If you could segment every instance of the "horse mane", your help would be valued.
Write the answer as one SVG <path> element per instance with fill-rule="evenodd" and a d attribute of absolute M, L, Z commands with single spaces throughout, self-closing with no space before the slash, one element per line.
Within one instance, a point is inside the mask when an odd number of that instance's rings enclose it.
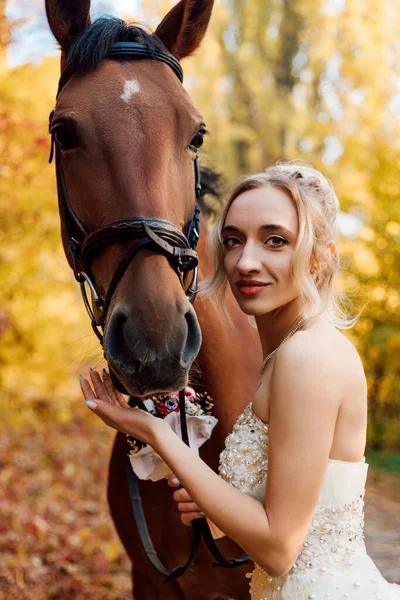
<path fill-rule="evenodd" d="M 104 16 L 97 19 L 87 27 L 76 39 L 71 46 L 68 55 L 68 65 L 76 73 L 83 73 L 96 70 L 102 63 L 111 48 L 115 42 L 139 42 L 145 44 L 150 52 L 155 53 L 160 50 L 167 51 L 160 39 L 144 29 L 145 25 L 129 24 L 122 20 L 111 16 Z"/>
<path fill-rule="evenodd" d="M 201 164 L 200 168 L 202 191 L 201 196 L 198 200 L 198 203 L 203 214 L 208 218 L 214 221 L 222 209 L 223 185 L 222 175 L 209 167 Z"/>

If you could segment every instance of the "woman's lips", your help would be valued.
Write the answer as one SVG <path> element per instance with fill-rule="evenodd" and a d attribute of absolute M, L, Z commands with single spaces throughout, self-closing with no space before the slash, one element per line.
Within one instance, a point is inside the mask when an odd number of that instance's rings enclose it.
<path fill-rule="evenodd" d="M 270 284 L 256 283 L 255 283 L 251 282 L 253 283 L 239 284 L 238 282 L 237 287 L 238 291 L 243 295 L 248 296 L 255 295 L 263 291 Z"/>

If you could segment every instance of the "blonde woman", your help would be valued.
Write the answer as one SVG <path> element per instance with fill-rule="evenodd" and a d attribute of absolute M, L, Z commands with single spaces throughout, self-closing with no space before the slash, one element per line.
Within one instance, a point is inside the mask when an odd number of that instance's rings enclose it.
<path fill-rule="evenodd" d="M 349 328 L 357 319 L 349 319 L 343 309 L 345 298 L 338 296 L 333 286 L 339 267 L 339 256 L 335 233 L 335 221 L 340 204 L 329 181 L 317 170 L 300 164 L 278 163 L 262 173 L 244 178 L 233 191 L 213 233 L 215 268 L 213 276 L 203 287 L 203 294 L 212 294 L 222 308 L 228 284 L 243 313 L 255 318 L 264 354 L 259 384 L 253 399 L 239 418 L 220 456 L 220 477 L 189 450 L 164 421 L 129 406 L 118 393 L 108 395 L 111 384 L 106 373 L 100 399 L 96 399 L 89 382 L 83 379 L 81 385 L 89 407 L 109 425 L 146 442 L 156 450 L 177 477 L 170 479 L 170 485 L 183 485 L 173 493 L 183 522 L 187 524 L 204 513 L 212 524 L 216 537 L 226 535 L 236 541 L 256 562 L 250 583 L 251 600 L 296 600 L 321 599 L 400 600 L 400 586 L 386 582 L 366 552 L 363 536 L 363 499 L 368 467 L 364 457 L 367 421 L 367 386 L 362 364 L 355 347 L 338 329 Z M 92 382 L 101 376 L 92 371 Z"/>

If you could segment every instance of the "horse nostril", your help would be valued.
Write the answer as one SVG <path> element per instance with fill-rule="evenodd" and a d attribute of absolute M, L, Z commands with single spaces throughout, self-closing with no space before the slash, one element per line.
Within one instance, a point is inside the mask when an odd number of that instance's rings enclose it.
<path fill-rule="evenodd" d="M 181 364 L 186 367 L 191 364 L 197 355 L 201 344 L 201 332 L 194 309 L 190 306 L 188 311 L 185 313 L 184 317 L 187 327 L 187 332 L 186 343 L 182 352 Z"/>
<path fill-rule="evenodd" d="M 133 312 L 131 308 L 125 305 L 117 306 L 110 317 L 105 333 L 105 352 L 110 368 L 130 393 L 136 395 L 143 395 L 143 390 L 149 390 L 153 393 L 160 391 L 166 391 L 180 389 L 186 384 L 188 371 L 197 355 L 201 344 L 201 334 L 195 311 L 187 302 L 181 302 L 177 311 L 165 316 L 165 331 L 155 328 L 146 328 L 146 322 L 138 317 L 137 311 Z"/>
<path fill-rule="evenodd" d="M 117 307 L 114 312 L 107 328 L 105 335 L 105 348 L 106 346 L 108 356 L 112 358 L 116 363 L 121 363 L 125 362 L 129 356 L 125 338 L 124 331 L 128 318 L 121 306 Z"/>

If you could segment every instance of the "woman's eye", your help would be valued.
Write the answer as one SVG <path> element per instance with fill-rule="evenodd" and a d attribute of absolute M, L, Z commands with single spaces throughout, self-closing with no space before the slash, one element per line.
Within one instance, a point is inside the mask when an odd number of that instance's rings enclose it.
<path fill-rule="evenodd" d="M 230 248 L 235 246 L 239 241 L 235 238 L 231 237 L 228 237 L 223 239 L 223 245 L 226 247 Z"/>
<path fill-rule="evenodd" d="M 53 131 L 55 140 L 61 150 L 67 151 L 75 148 L 80 145 L 80 140 L 77 132 L 70 128 L 60 126 Z"/>
<path fill-rule="evenodd" d="M 270 246 L 275 247 L 280 247 L 281 245 L 285 245 L 289 242 L 283 238 L 276 236 L 271 236 L 267 241 L 267 245 L 271 240 L 275 240 L 276 243 L 269 244 Z"/>
<path fill-rule="evenodd" d="M 205 136 L 207 132 L 205 129 L 200 129 L 197 133 L 192 140 L 189 147 L 193 147 L 197 149 L 201 147 L 203 145 L 204 139 Z"/>

